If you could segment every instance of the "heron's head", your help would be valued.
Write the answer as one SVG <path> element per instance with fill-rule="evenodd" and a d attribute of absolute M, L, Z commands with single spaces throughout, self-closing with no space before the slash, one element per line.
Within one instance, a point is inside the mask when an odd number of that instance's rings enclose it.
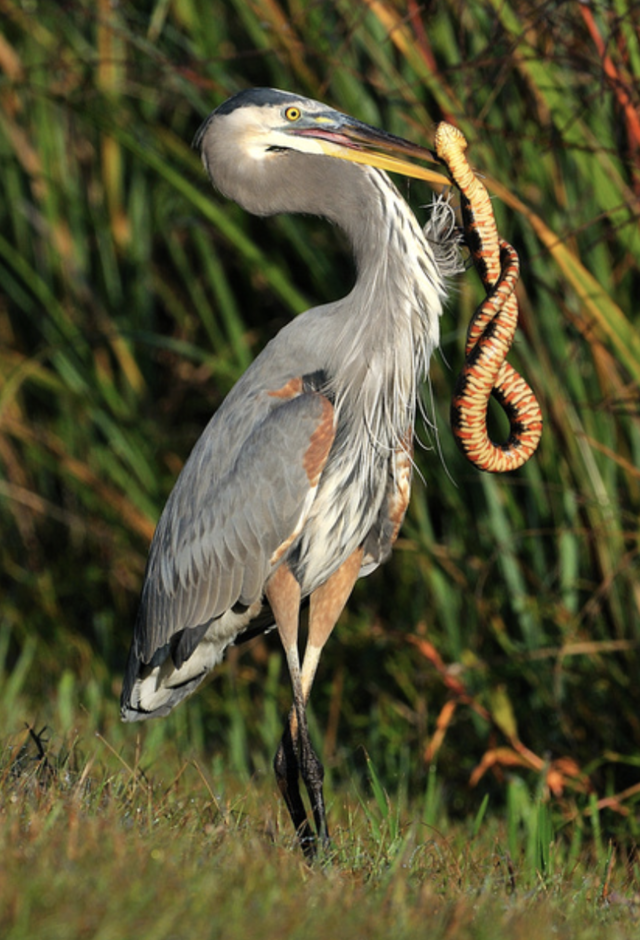
<path fill-rule="evenodd" d="M 194 140 L 213 183 L 221 192 L 254 214 L 267 215 L 283 212 L 304 212 L 334 217 L 333 206 L 348 198 L 358 173 L 353 164 L 364 164 L 440 184 L 448 184 L 447 178 L 408 160 L 437 160 L 431 151 L 368 125 L 316 101 L 274 89 L 260 88 L 240 92 L 215 109 L 202 125 Z"/>

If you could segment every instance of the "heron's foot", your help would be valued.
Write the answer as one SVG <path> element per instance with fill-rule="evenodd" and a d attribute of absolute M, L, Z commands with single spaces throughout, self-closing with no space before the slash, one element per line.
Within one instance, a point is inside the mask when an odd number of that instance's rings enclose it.
<path fill-rule="evenodd" d="M 308 793 L 314 819 L 318 843 L 323 850 L 327 850 L 330 844 L 323 789 L 324 775 L 324 767 L 313 748 L 307 734 L 305 740 L 301 734 L 300 746 L 301 750 L 300 759 L 300 773 Z"/>
<path fill-rule="evenodd" d="M 277 784 L 283 796 L 295 829 L 298 841 L 307 860 L 311 862 L 317 858 L 319 849 L 324 854 L 330 847 L 323 790 L 324 769 L 311 744 L 308 733 L 300 735 L 299 745 L 294 742 L 291 730 L 291 721 L 288 721 L 274 759 L 274 768 Z M 316 830 L 315 834 L 310 824 L 300 791 L 299 781 L 301 775 L 310 799 Z"/>
<path fill-rule="evenodd" d="M 295 747 L 292 740 L 290 725 L 287 723 L 274 760 L 274 769 L 277 783 L 288 810 L 299 842 L 306 858 L 310 861 L 315 858 L 316 850 L 316 840 L 315 835 L 309 823 L 299 787 L 299 766 Z"/>

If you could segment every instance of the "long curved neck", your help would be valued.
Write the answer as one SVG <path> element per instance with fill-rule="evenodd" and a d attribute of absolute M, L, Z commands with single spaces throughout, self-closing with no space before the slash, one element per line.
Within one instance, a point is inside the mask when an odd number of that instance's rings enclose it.
<path fill-rule="evenodd" d="M 338 333 L 337 341 L 333 342 L 331 370 L 337 401 L 346 401 L 360 426 L 367 428 L 372 441 L 386 448 L 400 446 L 413 429 L 418 385 L 425 378 L 431 354 L 439 341 L 439 319 L 445 294 L 444 278 L 438 267 L 433 251 L 410 208 L 386 174 L 376 169 L 358 167 L 358 173 L 352 175 L 350 192 L 343 202 L 337 201 L 330 217 L 345 230 L 352 244 L 358 272 L 357 281 L 351 293 L 335 306 L 332 325 Z"/>
<path fill-rule="evenodd" d="M 407 441 L 407 431 L 413 428 L 418 383 L 425 377 L 431 353 L 439 341 L 439 321 L 444 295 L 444 280 L 431 247 L 412 212 L 387 175 L 380 170 L 333 157 L 296 152 L 273 153 L 259 161 L 226 146 L 224 135 L 209 132 L 205 158 L 212 180 L 219 189 L 250 212 L 264 216 L 285 212 L 324 216 L 345 231 L 351 243 L 357 267 L 357 279 L 350 295 L 311 314 L 312 337 L 333 388 L 340 415 L 359 433 L 368 434 L 368 441 L 387 450 Z"/>

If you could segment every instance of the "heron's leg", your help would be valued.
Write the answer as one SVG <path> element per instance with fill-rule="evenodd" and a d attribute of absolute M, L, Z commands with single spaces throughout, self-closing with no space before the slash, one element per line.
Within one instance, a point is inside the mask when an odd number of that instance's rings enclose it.
<path fill-rule="evenodd" d="M 315 853 L 315 841 L 299 789 L 298 739 L 299 715 L 304 713 L 305 702 L 301 684 L 301 676 L 297 643 L 300 602 L 300 588 L 289 568 L 283 563 L 270 581 L 266 591 L 284 648 L 293 689 L 294 705 L 291 710 L 274 761 L 274 769 L 278 786 L 283 796 L 295 829 L 306 856 L 311 859 Z M 303 721 L 306 727 L 306 716 Z"/>
<path fill-rule="evenodd" d="M 324 768 L 313 748 L 310 740 L 304 707 L 308 701 L 322 650 L 338 619 L 351 593 L 362 564 L 363 552 L 362 547 L 354 552 L 332 576 L 311 595 L 308 637 L 301 672 L 301 687 L 303 698 L 303 706 L 299 721 L 300 753 L 299 757 L 300 771 L 310 799 L 318 837 L 323 844 L 327 844 L 329 840 L 323 791 Z"/>
<path fill-rule="evenodd" d="M 290 711 L 281 741 L 274 760 L 274 767 L 279 786 L 286 802 L 301 845 L 307 858 L 312 861 L 316 854 L 316 839 L 307 817 L 299 787 L 299 774 L 309 789 L 307 782 L 309 778 L 315 779 L 320 775 L 320 792 L 324 770 L 311 745 L 306 716 L 306 702 L 302 691 L 300 670 L 297 647 L 286 650 L 288 666 L 292 681 L 294 704 Z"/>

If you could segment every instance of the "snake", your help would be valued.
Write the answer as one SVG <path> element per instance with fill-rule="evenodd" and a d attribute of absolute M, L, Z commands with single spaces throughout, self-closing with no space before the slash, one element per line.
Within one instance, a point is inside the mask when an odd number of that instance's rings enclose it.
<path fill-rule="evenodd" d="M 471 463 L 480 470 L 497 473 L 514 470 L 526 463 L 536 450 L 541 437 L 543 424 L 541 408 L 530 386 L 506 359 L 514 339 L 519 315 L 516 287 L 520 274 L 519 258 L 514 248 L 499 235 L 489 195 L 486 188 L 471 168 L 465 154 L 467 140 L 458 128 L 442 121 L 435 130 L 435 154 L 443 162 L 460 193 L 465 240 L 486 294 L 485 298 L 473 314 L 467 333 L 464 364 L 455 385 L 451 406 L 451 427 L 458 447 Z M 498 444 L 490 438 L 487 423 L 488 404 L 492 396 L 501 407 L 510 421 L 507 440 Z"/>

